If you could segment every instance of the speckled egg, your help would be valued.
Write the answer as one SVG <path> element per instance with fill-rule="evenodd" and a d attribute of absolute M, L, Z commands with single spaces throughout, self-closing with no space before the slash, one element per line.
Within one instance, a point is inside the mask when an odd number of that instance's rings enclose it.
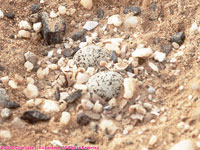
<path fill-rule="evenodd" d="M 105 60 L 109 57 L 109 55 L 108 51 L 103 48 L 96 46 L 87 46 L 81 49 L 75 54 L 73 60 L 74 58 L 74 61 L 77 66 L 86 68 L 89 67 L 97 67 L 99 65 L 100 61 Z"/>
<path fill-rule="evenodd" d="M 89 80 L 87 84 L 88 89 L 90 93 L 94 93 L 98 95 L 103 98 L 108 99 L 110 99 L 114 97 L 116 98 L 117 97 L 120 95 L 122 88 L 123 78 L 119 73 L 115 72 L 100 72 L 92 76 Z"/>

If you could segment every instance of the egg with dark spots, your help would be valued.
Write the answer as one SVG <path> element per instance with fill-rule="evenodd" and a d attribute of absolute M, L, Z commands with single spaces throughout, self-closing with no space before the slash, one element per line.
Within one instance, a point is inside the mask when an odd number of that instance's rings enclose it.
<path fill-rule="evenodd" d="M 120 95 L 122 90 L 123 78 L 119 73 L 110 71 L 111 72 L 100 72 L 92 76 L 89 80 L 87 84 L 88 89 L 90 93 L 92 93 L 96 94 L 101 97 L 108 100 L 114 97 L 116 98 Z"/>
<path fill-rule="evenodd" d="M 99 66 L 100 61 L 107 60 L 109 57 L 110 56 L 108 51 L 106 49 L 96 46 L 87 46 L 81 49 L 75 54 L 73 59 L 75 63 L 78 67 L 85 67 L 83 68 L 91 67 L 95 67 Z"/>

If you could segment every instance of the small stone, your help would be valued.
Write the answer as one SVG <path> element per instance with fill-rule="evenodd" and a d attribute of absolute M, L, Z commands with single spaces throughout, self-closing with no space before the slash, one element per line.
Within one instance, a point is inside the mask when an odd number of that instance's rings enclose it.
<path fill-rule="evenodd" d="M 49 116 L 45 115 L 40 112 L 36 110 L 29 110 L 31 111 L 26 111 L 22 114 L 20 118 L 27 121 L 32 124 L 36 123 L 40 121 L 47 121 L 51 118 Z"/>
<path fill-rule="evenodd" d="M 113 62 L 114 63 L 118 63 L 118 57 L 116 51 L 112 51 L 112 52 L 110 57 Z"/>
<path fill-rule="evenodd" d="M 170 42 L 173 42 L 171 43 L 175 42 L 180 45 L 182 45 L 183 44 L 185 39 L 185 35 L 184 32 L 177 32 L 177 33 L 171 36 L 170 38 Z"/>
<path fill-rule="evenodd" d="M 115 72 L 100 72 L 94 75 L 88 80 L 87 85 L 89 92 L 92 93 L 96 94 L 101 97 L 106 99 L 110 99 L 114 97 L 118 97 L 121 93 L 123 79 L 121 75 Z"/>
<path fill-rule="evenodd" d="M 148 92 L 148 93 L 153 94 L 155 92 L 155 88 L 154 88 L 150 86 L 149 85 Z"/>
<path fill-rule="evenodd" d="M 180 47 L 178 43 L 174 42 L 172 44 L 173 48 L 178 49 L 180 48 L 178 47 Z"/>
<path fill-rule="evenodd" d="M 4 18 L 4 14 L 2 10 L 0 10 L 0 19 Z"/>
<path fill-rule="evenodd" d="M 153 135 L 152 136 L 149 141 L 149 145 L 154 146 L 152 145 L 156 144 L 158 138 L 156 137 L 158 136 Z"/>
<path fill-rule="evenodd" d="M 171 52 L 172 48 L 172 45 L 170 44 L 166 44 L 161 46 L 161 51 L 167 55 Z"/>
<path fill-rule="evenodd" d="M 30 99 L 38 97 L 39 93 L 38 89 L 35 85 L 31 84 L 28 84 L 27 88 L 25 90 L 24 88 L 24 93 L 26 97 Z"/>
<path fill-rule="evenodd" d="M 21 38 L 29 39 L 31 37 L 31 33 L 25 30 L 20 30 L 18 33 L 18 37 Z"/>
<path fill-rule="evenodd" d="M 36 66 L 38 61 L 38 56 L 30 51 L 29 51 L 24 54 L 26 61 L 32 62 L 31 63 L 35 66 Z"/>
<path fill-rule="evenodd" d="M 81 126 L 85 126 L 89 124 L 90 122 L 90 118 L 83 113 L 79 113 L 77 116 L 77 123 Z"/>
<path fill-rule="evenodd" d="M 128 99 L 133 97 L 136 93 L 137 87 L 137 80 L 133 78 L 125 78 L 124 81 L 124 93 L 123 97 Z"/>
<path fill-rule="evenodd" d="M 109 105 L 114 107 L 117 106 L 117 102 L 116 98 L 112 98 L 108 103 Z"/>
<path fill-rule="evenodd" d="M 34 66 L 31 62 L 27 61 L 26 61 L 24 65 L 24 66 L 27 70 L 29 73 L 32 69 L 33 71 Z"/>
<path fill-rule="evenodd" d="M 31 100 L 26 101 L 26 105 L 30 108 L 34 107 L 35 105 L 34 99 L 29 99 Z"/>
<path fill-rule="evenodd" d="M 5 89 L 4 88 L 0 88 L 0 106 L 1 104 L 2 103 L 8 101 L 10 101 L 10 99 Z"/>
<path fill-rule="evenodd" d="M 133 28 L 134 28 L 138 25 L 139 21 L 138 17 L 134 16 L 129 16 L 125 18 L 124 23 L 123 23 L 126 30 Z"/>
<path fill-rule="evenodd" d="M 193 141 L 192 141 L 188 139 L 187 140 L 183 140 L 171 147 L 170 150 L 195 150 Z"/>
<path fill-rule="evenodd" d="M 7 76 L 3 77 L 0 78 L 0 80 L 3 81 L 1 82 L 5 84 L 6 83 L 9 81 L 9 77 Z"/>
<path fill-rule="evenodd" d="M 42 27 L 42 23 L 40 22 L 36 22 L 38 23 L 34 23 L 33 26 L 33 30 L 38 33 L 39 32 L 40 32 Z"/>
<path fill-rule="evenodd" d="M 87 21 L 83 27 L 83 29 L 85 29 L 89 31 L 92 30 L 98 26 L 98 22 L 96 21 Z"/>
<path fill-rule="evenodd" d="M 10 19 L 14 19 L 15 15 L 14 13 L 10 12 L 6 13 L 5 12 L 5 16 Z"/>
<path fill-rule="evenodd" d="M 75 41 L 79 40 L 84 37 L 84 35 L 86 31 L 85 30 L 81 30 L 83 31 L 76 32 L 72 35 L 72 39 Z"/>
<path fill-rule="evenodd" d="M 25 125 L 25 123 L 18 117 L 17 117 L 13 119 L 11 123 L 12 127 L 15 128 L 19 128 L 24 129 Z"/>
<path fill-rule="evenodd" d="M 93 6 L 93 0 L 81 0 L 80 3 L 84 8 L 90 10 Z"/>
<path fill-rule="evenodd" d="M 11 139 L 11 135 L 10 131 L 6 130 L 0 130 L 0 137 L 3 138 L 7 139 Z"/>
<path fill-rule="evenodd" d="M 1 114 L 2 118 L 7 119 L 11 117 L 12 113 L 10 109 L 6 108 L 5 108 L 1 110 Z"/>
<path fill-rule="evenodd" d="M 136 16 L 140 14 L 141 12 L 141 10 L 139 6 L 136 6 L 132 7 L 126 6 L 123 11 L 124 14 L 127 14 L 131 12 L 131 14 L 132 12 L 134 16 Z"/>
<path fill-rule="evenodd" d="M 101 115 L 97 113 L 90 111 L 86 111 L 84 112 L 86 116 L 87 116 L 91 119 L 95 120 L 99 120 L 101 117 Z"/>
<path fill-rule="evenodd" d="M 66 14 L 67 10 L 65 6 L 59 6 L 58 9 L 59 14 L 64 15 Z"/>
<path fill-rule="evenodd" d="M 25 79 L 21 76 L 17 74 L 15 74 L 15 81 L 18 83 L 22 83 L 24 80 Z"/>
<path fill-rule="evenodd" d="M 97 113 L 101 113 L 103 110 L 103 105 L 100 104 L 99 101 L 96 101 L 94 107 L 93 106 L 93 111 Z"/>
<path fill-rule="evenodd" d="M 61 124 L 66 126 L 67 125 L 69 124 L 71 117 L 70 113 L 66 112 L 62 112 L 61 119 L 60 117 L 60 122 Z"/>
<path fill-rule="evenodd" d="M 160 71 L 159 70 L 157 66 L 151 62 L 148 63 L 148 64 L 151 69 L 156 72 Z"/>
<path fill-rule="evenodd" d="M 39 14 L 37 13 L 30 15 L 28 19 L 29 19 L 29 22 L 34 23 L 38 22 L 39 20 Z"/>
<path fill-rule="evenodd" d="M 51 11 L 50 14 L 50 18 L 55 18 L 59 15 L 53 11 Z"/>
<path fill-rule="evenodd" d="M 45 12 L 44 11 L 41 15 L 42 25 L 42 32 L 45 42 L 50 45 L 51 44 L 58 44 L 62 42 L 63 41 L 63 37 L 65 33 L 66 28 L 66 24 L 64 20 L 60 18 L 53 19 L 49 19 L 48 14 Z"/>
<path fill-rule="evenodd" d="M 33 14 L 39 12 L 40 8 L 40 5 L 38 4 L 32 4 L 30 8 L 30 10 L 32 13 Z"/>
<path fill-rule="evenodd" d="M 8 83 L 9 86 L 14 89 L 17 89 L 18 87 L 16 82 L 12 80 L 11 79 Z"/>
<path fill-rule="evenodd" d="M 132 57 L 138 57 L 142 58 L 145 57 L 149 57 L 153 52 L 151 48 L 136 48 L 136 50 L 132 53 Z"/>
<path fill-rule="evenodd" d="M 73 88 L 77 90 L 87 91 L 85 90 L 87 90 L 87 86 L 84 84 L 77 84 L 77 83 L 73 85 Z"/>
<path fill-rule="evenodd" d="M 42 109 L 43 107 L 43 111 L 46 113 L 55 113 L 60 111 L 59 105 L 54 101 L 50 100 L 45 100 Z"/>
<path fill-rule="evenodd" d="M 31 26 L 27 21 L 23 20 L 21 22 L 20 20 L 19 27 L 20 29 L 29 30 L 33 29 L 32 28 Z"/>
<path fill-rule="evenodd" d="M 165 60 L 166 56 L 166 54 L 162 52 L 156 51 L 154 54 L 154 59 L 160 62 L 163 62 Z"/>
<path fill-rule="evenodd" d="M 190 32 L 194 32 L 194 31 L 198 30 L 198 26 L 196 22 L 194 22 L 191 27 L 190 30 Z"/>
<path fill-rule="evenodd" d="M 112 120 L 102 120 L 100 124 L 100 127 L 103 131 L 107 130 L 109 134 L 114 134 L 117 130 L 118 128 Z"/>
<path fill-rule="evenodd" d="M 91 101 L 86 99 L 82 99 L 81 101 L 82 107 L 83 105 L 84 110 L 93 110 L 91 109 L 95 106 L 94 105 Z"/>
<path fill-rule="evenodd" d="M 16 102 L 9 100 L 10 101 L 6 101 L 4 104 L 4 107 L 11 109 L 15 109 L 21 106 L 19 105 L 21 104 L 16 103 Z"/>
<path fill-rule="evenodd" d="M 76 79 L 76 83 L 81 84 L 86 83 L 89 79 L 89 75 L 84 73 L 79 72 L 77 75 Z"/>
<path fill-rule="evenodd" d="M 100 7 L 97 11 L 97 17 L 102 19 L 104 16 L 104 12 Z"/>
<path fill-rule="evenodd" d="M 74 102 L 82 96 L 82 90 L 78 90 L 72 93 L 65 99 L 64 100 L 69 103 L 73 103 Z"/>
<path fill-rule="evenodd" d="M 117 27 L 121 26 L 123 22 L 122 23 L 122 19 L 120 15 L 113 15 L 109 17 L 108 20 L 107 24 L 112 24 Z"/>
<path fill-rule="evenodd" d="M 58 65 L 56 64 L 52 64 L 48 65 L 48 68 L 52 70 L 57 70 L 58 69 Z"/>

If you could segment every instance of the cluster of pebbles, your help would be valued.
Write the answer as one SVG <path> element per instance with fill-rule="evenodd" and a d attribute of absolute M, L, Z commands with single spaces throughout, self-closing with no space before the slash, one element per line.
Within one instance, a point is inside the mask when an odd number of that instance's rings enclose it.
<path fill-rule="evenodd" d="M 28 110 L 24 112 L 21 116 L 13 119 L 12 124 L 23 124 L 22 119 L 32 124 L 42 121 L 53 121 L 55 113 L 60 113 L 59 124 L 67 127 L 74 118 L 79 126 L 85 126 L 92 122 L 99 122 L 100 129 L 110 135 L 114 135 L 117 132 L 127 135 L 137 123 L 155 122 L 154 118 L 158 116 L 164 111 L 155 105 L 157 101 L 154 97 L 157 89 L 149 84 L 147 90 L 140 90 L 144 86 L 140 76 L 144 73 L 148 78 L 147 68 L 154 72 L 160 72 L 159 68 L 157 64 L 165 62 L 168 54 L 173 48 L 168 45 L 164 45 L 161 51 L 155 50 L 148 45 L 140 43 L 139 35 L 135 34 L 127 38 L 126 34 L 133 29 L 139 32 L 142 20 L 140 17 L 141 9 L 137 6 L 124 8 L 124 16 L 116 14 L 105 18 L 103 10 L 98 10 L 98 19 L 85 22 L 81 30 L 74 33 L 72 37 L 68 37 L 64 40 L 66 24 L 63 19 L 65 15 L 69 14 L 65 6 L 58 7 L 58 12 L 41 12 L 40 5 L 35 4 L 30 8 L 32 13 L 27 20 L 23 20 L 18 23 L 20 29 L 14 38 L 37 39 L 42 37 L 45 43 L 49 45 L 57 45 L 50 49 L 42 58 L 30 51 L 24 53 L 25 61 L 24 66 L 27 72 L 36 72 L 36 76 L 24 77 L 17 74 L 13 77 L 5 76 L 0 79 L 5 86 L 10 86 L 14 91 L 22 88 L 25 81 L 26 87 L 21 91 L 26 97 L 26 103 Z M 10 119 L 12 112 L 10 109 L 15 109 L 21 106 L 11 100 L 4 89 L 0 89 L 0 106 L 5 107 L 1 112 L 2 119 Z M 184 32 L 178 32 L 171 36 L 169 41 L 174 48 L 178 48 L 183 44 L 185 37 Z M 81 5 L 86 9 L 90 10 L 93 6 L 92 0 L 81 0 Z M 101 37 L 101 32 L 105 36 L 109 34 L 109 27 L 116 33 L 119 33 L 117 38 L 106 38 Z M 149 145 L 154 145 L 158 139 L 153 135 Z M 132 48 L 127 41 L 135 41 L 136 46 Z M 0 19 L 4 19 L 4 13 L 0 10 Z M 100 26 L 98 20 L 104 20 L 105 24 Z M 141 64 L 140 61 L 146 61 L 146 66 Z"/>

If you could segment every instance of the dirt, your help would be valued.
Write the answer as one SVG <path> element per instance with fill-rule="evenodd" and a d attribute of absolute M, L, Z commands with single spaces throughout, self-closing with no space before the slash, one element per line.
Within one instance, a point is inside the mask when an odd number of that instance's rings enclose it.
<path fill-rule="evenodd" d="M 81 29 L 71 23 L 72 19 L 78 24 L 97 17 L 97 8 L 103 9 L 105 13 L 104 16 L 107 17 L 115 14 L 119 14 L 124 17 L 123 10 L 126 5 L 138 5 L 142 12 L 139 16 L 142 21 L 141 26 L 130 31 L 125 31 L 123 35 L 132 35 L 136 32 L 141 39 L 132 41 L 127 40 L 123 43 L 128 43 L 130 47 L 136 43 L 141 43 L 151 47 L 153 50 L 160 50 L 161 46 L 168 43 L 170 36 L 179 31 L 184 31 L 186 36 L 184 43 L 183 55 L 178 57 L 176 63 L 171 63 L 167 61 L 160 63 L 155 62 L 159 67 L 159 72 L 153 72 L 147 65 L 147 59 L 143 64 L 149 75 L 141 74 L 142 86 L 139 87 L 138 93 L 140 93 L 144 102 L 148 101 L 146 89 L 145 85 L 150 85 L 156 88 L 156 92 L 152 97 L 158 101 L 151 103 L 162 109 L 160 114 L 152 121 L 146 123 L 142 122 L 134 126 L 132 131 L 126 135 L 121 134 L 123 131 L 122 127 L 110 141 L 104 132 L 93 132 L 90 126 L 80 127 L 76 122 L 75 114 L 72 114 L 72 118 L 69 126 L 65 127 L 61 127 L 57 124 L 53 122 L 43 122 L 33 125 L 27 124 L 23 129 L 13 128 L 10 123 L 15 116 L 20 116 L 24 111 L 28 109 L 26 105 L 26 99 L 22 92 L 26 86 L 25 82 L 20 85 L 18 89 L 14 90 L 7 85 L 0 84 L 6 88 L 11 99 L 19 103 L 21 107 L 13 111 L 12 118 L 0 125 L 0 129 L 10 130 L 12 137 L 11 139 L 0 139 L 0 145 L 15 146 L 50 146 L 52 140 L 57 140 L 61 141 L 63 145 L 75 145 L 73 144 L 92 146 L 98 146 L 103 150 L 109 149 L 140 150 L 145 147 L 151 150 L 168 150 L 173 144 L 178 142 L 183 139 L 191 139 L 196 142 L 200 141 L 197 136 L 200 134 L 199 125 L 199 117 L 195 115 L 200 106 L 199 95 L 199 91 L 191 89 L 191 84 L 199 82 L 200 78 L 198 73 L 199 67 L 199 63 L 198 58 L 199 54 L 200 34 L 197 32 L 190 32 L 190 26 L 196 21 L 200 26 L 200 5 L 198 0 L 185 1 L 155 0 L 126 1 L 122 2 L 118 1 L 101 1 L 95 0 L 92 10 L 86 10 L 80 5 L 78 0 L 71 1 L 69 0 L 49 0 L 41 5 L 43 11 L 57 10 L 58 5 L 64 5 L 68 9 L 72 8 L 76 9 L 76 13 L 72 16 L 65 16 L 67 24 L 66 37 L 71 37 L 73 33 Z M 15 1 L 11 0 L 6 1 L 0 0 L 0 9 L 4 12 L 14 12 L 16 17 L 12 20 L 7 18 L 0 19 L 0 65 L 5 69 L 0 71 L 0 77 L 7 76 L 14 78 L 15 74 L 22 75 L 25 79 L 31 76 L 37 81 L 36 72 L 27 72 L 24 66 L 24 53 L 28 51 L 35 52 L 40 58 L 44 57 L 41 52 L 50 50 L 50 47 L 45 45 L 42 40 L 11 39 L 10 36 L 12 34 L 16 35 L 19 29 L 17 24 L 22 20 L 26 20 L 31 13 L 28 8 L 34 3 L 39 3 L 39 0 L 19 0 Z M 112 27 L 107 27 L 108 34 L 99 33 L 99 37 L 103 39 L 114 37 L 119 37 L 119 33 L 112 32 Z M 156 143 L 152 146 L 149 145 L 149 141 L 152 135 L 156 135 L 158 139 Z M 184 122 L 189 125 L 189 129 L 183 129 L 178 127 L 179 122 Z M 91 144 L 85 143 L 85 138 L 91 137 L 95 139 L 95 144 Z M 172 50 L 167 57 L 169 61 L 179 50 Z M 107 23 L 107 18 L 99 20 L 99 28 Z M 152 11 L 152 4 L 157 6 L 156 11 Z M 117 126 L 123 124 L 123 119 L 122 122 L 116 122 Z M 118 32 L 123 31 L 123 27 L 119 27 Z M 59 130 L 59 133 L 53 133 L 52 130 Z M 179 90 L 180 85 L 184 86 L 183 90 Z M 188 99 L 189 94 L 193 96 L 191 100 Z M 56 118 L 60 118 L 60 114 L 55 114 Z M 87 19 L 84 14 L 91 14 Z M 159 38 L 160 42 L 155 41 Z M 179 73 L 175 74 L 178 69 Z"/>

